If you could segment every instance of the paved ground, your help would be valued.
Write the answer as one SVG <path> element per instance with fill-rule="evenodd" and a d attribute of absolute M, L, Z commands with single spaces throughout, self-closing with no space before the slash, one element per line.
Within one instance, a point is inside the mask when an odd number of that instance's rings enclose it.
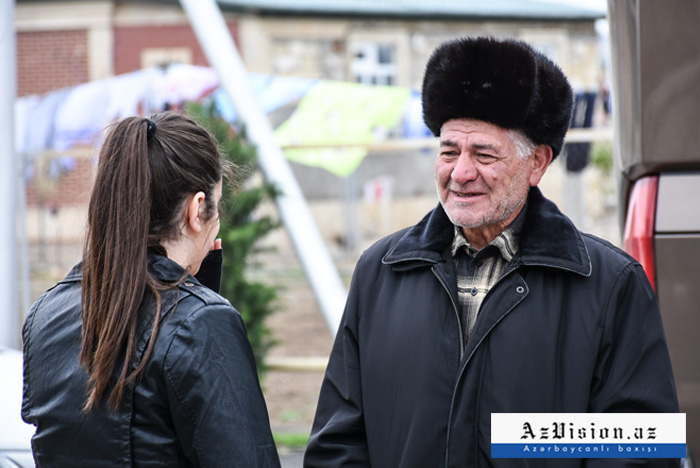
<path fill-rule="evenodd" d="M 299 451 L 298 452 L 294 451 L 296 452 L 291 452 L 287 454 L 283 454 L 280 456 L 282 468 L 302 468 L 303 452 Z"/>

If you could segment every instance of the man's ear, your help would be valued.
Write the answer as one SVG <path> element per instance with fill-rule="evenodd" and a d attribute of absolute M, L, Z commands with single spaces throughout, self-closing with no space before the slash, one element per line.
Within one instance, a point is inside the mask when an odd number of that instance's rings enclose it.
<path fill-rule="evenodd" d="M 537 186 L 553 159 L 553 153 L 551 147 L 548 145 L 538 145 L 535 149 L 533 155 L 531 156 L 532 160 L 532 173 L 531 171 L 529 182 L 532 187 Z"/>
<path fill-rule="evenodd" d="M 190 196 L 187 201 L 185 210 L 186 224 L 193 232 L 197 233 L 201 232 L 204 226 L 204 223 L 201 217 L 201 210 L 205 202 L 206 197 L 204 192 L 200 191 Z"/>

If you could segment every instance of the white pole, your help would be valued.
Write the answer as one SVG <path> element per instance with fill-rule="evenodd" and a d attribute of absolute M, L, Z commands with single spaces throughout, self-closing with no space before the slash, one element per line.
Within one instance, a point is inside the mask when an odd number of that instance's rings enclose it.
<path fill-rule="evenodd" d="M 14 141 L 14 113 L 16 94 L 16 62 L 14 12 L 15 1 L 1 1 L 0 6 L 0 67 L 3 71 L 0 76 L 0 211 L 5 219 L 0 224 L 0 297 L 2 304 L 0 311 L 0 346 L 20 349 L 20 326 L 18 302 L 17 236 L 16 232 L 17 166 Z"/>
<path fill-rule="evenodd" d="M 347 293 L 336 268 L 331 259 L 325 243 L 318 230 L 304 197 L 280 148 L 275 142 L 272 128 L 266 116 L 255 99 L 253 90 L 248 80 L 248 75 L 219 8 L 214 0 L 179 0 L 209 62 L 216 71 L 222 85 L 245 123 L 249 139 L 257 146 L 262 170 L 267 180 L 277 185 L 283 193 L 276 200 L 280 215 L 304 268 L 327 324 L 333 335 L 338 329 Z"/>

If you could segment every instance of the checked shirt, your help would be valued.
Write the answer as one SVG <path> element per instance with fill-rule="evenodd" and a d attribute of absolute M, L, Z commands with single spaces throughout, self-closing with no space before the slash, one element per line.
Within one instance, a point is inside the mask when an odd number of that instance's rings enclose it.
<path fill-rule="evenodd" d="M 459 226 L 455 226 L 455 235 L 452 246 L 452 254 L 455 265 L 458 298 L 461 309 L 461 322 L 465 345 L 476 321 L 481 304 L 491 288 L 501 277 L 507 264 L 513 259 L 518 249 L 518 237 L 523 225 L 525 206 L 514 221 L 499 235 L 483 249 L 477 250 L 468 242 Z"/>

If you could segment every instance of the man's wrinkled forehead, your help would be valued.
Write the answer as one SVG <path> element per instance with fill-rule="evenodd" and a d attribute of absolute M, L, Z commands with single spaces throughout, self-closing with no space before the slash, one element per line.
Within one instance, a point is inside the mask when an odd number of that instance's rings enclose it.
<path fill-rule="evenodd" d="M 510 131 L 486 122 L 470 119 L 455 119 L 447 122 L 442 126 L 439 140 L 440 148 L 459 148 L 466 147 L 477 150 L 485 150 L 502 151 L 504 143 L 508 141 Z"/>
<path fill-rule="evenodd" d="M 467 148 L 473 151 L 489 151 L 499 153 L 501 152 L 501 145 L 493 143 L 486 143 L 472 142 L 467 144 Z M 456 141 L 448 138 L 441 138 L 440 143 L 440 148 L 449 148 L 462 149 L 463 145 Z"/>

